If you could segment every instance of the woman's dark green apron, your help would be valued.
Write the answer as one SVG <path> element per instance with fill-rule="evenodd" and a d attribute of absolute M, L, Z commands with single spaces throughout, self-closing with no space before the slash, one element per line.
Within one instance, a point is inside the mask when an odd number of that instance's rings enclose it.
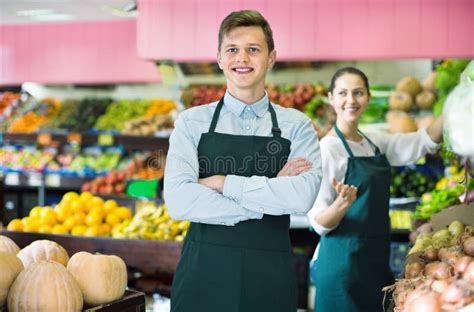
<path fill-rule="evenodd" d="M 254 312 L 271 311 L 296 312 L 296 287 L 295 272 L 289 234 L 289 215 L 275 216 L 265 214 L 262 220 L 250 220 L 238 223 L 234 226 L 212 225 L 201 223 L 191 223 L 183 247 L 183 251 L 174 277 L 171 294 L 171 311 L 236 312 Z M 271 137 L 235 135 L 216 133 L 215 129 L 223 103 L 222 98 L 217 106 L 208 133 L 202 134 L 198 147 L 200 178 L 205 178 L 214 175 L 227 175 L 232 174 L 248 177 L 255 175 L 273 178 L 280 171 L 288 159 L 291 142 L 282 137 L 273 107 L 269 104 L 273 127 Z"/>
<path fill-rule="evenodd" d="M 388 212 L 390 193 L 391 170 L 387 159 L 370 140 L 366 138 L 375 150 L 375 156 L 367 157 L 355 157 L 341 132 L 335 127 L 336 132 L 349 155 L 347 170 L 344 183 L 358 187 L 357 199 L 351 206 L 337 228 L 321 238 L 319 253 L 316 262 L 316 289 L 315 312 L 330 312 L 334 311 L 349 312 L 355 311 L 366 312 L 383 311 L 383 296 L 382 287 L 393 284 L 393 276 L 389 267 L 390 245 L 390 225 Z"/>

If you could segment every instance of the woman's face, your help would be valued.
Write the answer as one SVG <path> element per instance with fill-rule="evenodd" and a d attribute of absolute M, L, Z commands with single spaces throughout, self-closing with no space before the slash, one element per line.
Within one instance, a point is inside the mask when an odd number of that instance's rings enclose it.
<path fill-rule="evenodd" d="M 334 90 L 328 94 L 329 99 L 331 104 L 334 108 L 339 118 L 348 123 L 353 123 L 358 121 L 358 120 L 365 110 L 370 100 L 370 96 L 362 78 L 358 75 L 347 73 L 339 77 L 335 82 Z"/>

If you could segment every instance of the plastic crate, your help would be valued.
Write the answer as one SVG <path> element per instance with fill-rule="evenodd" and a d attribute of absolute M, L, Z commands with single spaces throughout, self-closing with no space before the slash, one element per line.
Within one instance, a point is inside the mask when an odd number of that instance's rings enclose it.
<path fill-rule="evenodd" d="M 392 271 L 396 277 L 403 271 L 406 258 L 410 248 L 408 243 L 392 242 L 391 241 L 390 248 L 390 267 Z"/>

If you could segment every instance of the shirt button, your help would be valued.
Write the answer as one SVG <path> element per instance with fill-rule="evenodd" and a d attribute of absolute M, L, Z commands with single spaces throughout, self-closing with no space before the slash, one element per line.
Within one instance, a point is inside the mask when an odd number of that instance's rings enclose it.
<path fill-rule="evenodd" d="M 222 225 L 225 225 L 225 223 L 223 222 L 219 223 Z"/>
<path fill-rule="evenodd" d="M 264 210 L 263 206 L 262 208 L 261 206 L 259 209 L 260 212 L 263 212 Z"/>
<path fill-rule="evenodd" d="M 249 107 L 247 107 L 247 111 L 250 111 L 252 109 Z"/>
<path fill-rule="evenodd" d="M 245 127 L 247 131 L 248 130 L 250 129 L 250 126 L 247 126 Z"/>

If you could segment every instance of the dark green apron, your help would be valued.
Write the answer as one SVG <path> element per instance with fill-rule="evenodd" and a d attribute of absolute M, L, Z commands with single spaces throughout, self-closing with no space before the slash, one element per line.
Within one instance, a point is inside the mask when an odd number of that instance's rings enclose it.
<path fill-rule="evenodd" d="M 382 287 L 393 284 L 393 276 L 389 267 L 390 245 L 390 226 L 388 210 L 389 206 L 391 173 L 390 166 L 387 159 L 370 140 L 366 138 L 375 150 L 375 156 L 365 157 L 355 157 L 341 132 L 335 127 L 336 132 L 349 155 L 347 170 L 344 183 L 358 187 L 357 198 L 341 221 L 337 228 L 321 238 L 319 253 L 316 262 L 316 289 L 315 312 L 330 312 L 334 311 L 349 312 L 355 311 L 368 312 L 383 311 L 383 296 Z"/>
<path fill-rule="evenodd" d="M 289 215 L 275 216 L 265 214 L 261 220 L 250 220 L 238 223 L 234 226 L 214 225 L 191 222 L 183 247 L 183 251 L 174 277 L 171 294 L 171 311 L 236 312 L 262 312 L 266 311 L 277 312 L 295 312 L 297 307 L 295 269 L 289 235 Z M 208 133 L 202 134 L 198 147 L 200 178 L 216 175 L 228 175 L 232 174 L 248 177 L 253 175 L 264 176 L 271 178 L 276 176 L 288 159 L 291 142 L 282 137 L 273 107 L 269 104 L 273 127 L 271 137 L 235 135 L 216 133 L 215 129 L 223 103 L 222 98 L 216 108 Z"/>

